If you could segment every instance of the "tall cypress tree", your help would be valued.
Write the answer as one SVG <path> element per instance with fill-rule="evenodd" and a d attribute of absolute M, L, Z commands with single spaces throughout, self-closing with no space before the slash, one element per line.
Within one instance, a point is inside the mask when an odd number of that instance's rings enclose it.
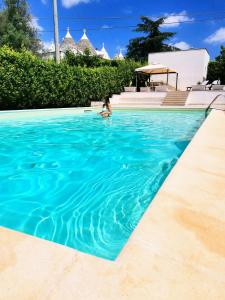
<path fill-rule="evenodd" d="M 34 53 L 38 53 L 41 48 L 41 43 L 38 37 L 37 31 L 32 25 L 32 17 L 29 11 L 28 5 L 26 0 L 4 0 L 4 7 L 0 14 L 0 46 L 7 45 L 15 50 L 20 50 L 24 48 L 30 50 Z"/>

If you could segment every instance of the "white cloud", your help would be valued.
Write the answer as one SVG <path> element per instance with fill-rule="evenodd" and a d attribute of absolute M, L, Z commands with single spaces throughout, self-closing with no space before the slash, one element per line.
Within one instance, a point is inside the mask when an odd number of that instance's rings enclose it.
<path fill-rule="evenodd" d="M 117 45 L 116 48 L 116 50 L 121 51 L 119 50 L 124 51 L 127 49 L 124 47 L 119 46 L 121 45 Z"/>
<path fill-rule="evenodd" d="M 191 46 L 187 43 L 183 41 L 179 41 L 181 42 L 178 42 L 172 45 L 173 46 L 178 48 L 182 50 L 187 50 L 191 48 Z"/>
<path fill-rule="evenodd" d="M 113 27 L 108 25 L 104 24 L 106 25 L 102 25 L 101 28 L 104 29 L 109 29 Z"/>
<path fill-rule="evenodd" d="M 36 17 L 32 16 L 31 21 L 30 23 L 33 28 L 39 31 L 43 31 L 43 27 L 39 24 L 39 19 Z"/>
<path fill-rule="evenodd" d="M 42 43 L 44 50 L 48 50 L 49 48 L 53 47 L 53 43 L 55 42 L 52 41 L 43 41 Z"/>
<path fill-rule="evenodd" d="M 45 53 L 50 51 L 54 52 L 52 51 L 55 51 L 55 46 L 53 41 L 43 41 L 41 42 L 42 46 L 42 49 L 38 52 L 41 53 Z"/>
<path fill-rule="evenodd" d="M 73 6 L 75 6 L 82 3 L 86 3 L 85 4 L 94 1 L 92 0 L 62 0 L 62 4 L 65 8 L 69 8 Z"/>
<path fill-rule="evenodd" d="M 125 8 L 122 10 L 123 13 L 127 15 L 131 15 L 133 12 L 133 10 L 129 7 Z"/>
<path fill-rule="evenodd" d="M 166 16 L 164 23 L 166 23 L 161 26 L 165 27 L 177 27 L 179 26 L 181 22 L 190 22 L 194 20 L 195 19 L 191 18 L 188 16 L 186 11 L 183 11 L 179 13 L 165 14 L 165 18 Z"/>
<path fill-rule="evenodd" d="M 222 27 L 216 31 L 208 37 L 205 39 L 205 43 L 206 42 L 210 44 L 217 43 L 221 43 L 225 42 L 225 27 Z"/>

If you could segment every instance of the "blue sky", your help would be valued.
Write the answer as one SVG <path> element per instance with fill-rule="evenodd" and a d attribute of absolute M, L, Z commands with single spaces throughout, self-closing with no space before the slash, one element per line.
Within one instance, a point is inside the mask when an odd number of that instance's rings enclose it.
<path fill-rule="evenodd" d="M 179 46 L 184 49 L 189 47 L 200 48 L 207 48 L 212 59 L 219 54 L 219 46 L 225 43 L 225 0 L 168 0 L 156 0 L 158 1 L 145 0 L 58 0 L 59 19 L 60 39 L 64 36 L 68 25 L 71 29 L 71 34 L 77 42 L 82 34 L 82 28 L 87 28 L 87 34 L 94 46 L 99 49 L 104 41 L 106 48 L 111 56 L 115 55 L 119 48 L 122 48 L 125 54 L 128 40 L 138 35 L 127 26 L 134 26 L 138 23 L 140 14 L 154 17 L 161 16 L 168 16 L 167 23 L 178 22 L 174 24 L 165 24 L 163 30 L 177 33 L 174 39 L 169 42 Z M 52 0 L 29 0 L 30 8 L 32 14 L 35 18 L 33 23 L 41 30 L 40 36 L 46 44 L 53 40 Z M 118 29 L 103 29 L 111 26 L 125 27 Z M 107 17 L 121 17 L 121 19 L 107 19 Z M 178 23 L 186 20 L 190 23 Z M 90 30 L 94 28 L 103 28 L 99 30 Z M 76 19 L 78 18 L 88 18 L 86 19 Z"/>

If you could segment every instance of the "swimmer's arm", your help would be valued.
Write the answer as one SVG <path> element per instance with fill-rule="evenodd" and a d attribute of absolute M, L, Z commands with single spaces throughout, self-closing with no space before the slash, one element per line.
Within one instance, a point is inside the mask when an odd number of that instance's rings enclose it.
<path fill-rule="evenodd" d="M 108 109 L 109 107 L 109 112 L 111 116 L 112 113 L 112 107 L 110 103 Z"/>

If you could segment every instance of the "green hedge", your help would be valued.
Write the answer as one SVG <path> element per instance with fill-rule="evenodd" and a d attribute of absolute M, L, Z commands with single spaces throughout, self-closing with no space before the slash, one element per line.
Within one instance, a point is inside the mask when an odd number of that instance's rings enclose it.
<path fill-rule="evenodd" d="M 21 52 L 16 52 L 6 47 L 0 48 L 0 109 L 20 109 L 39 108 L 89 106 L 91 101 L 101 101 L 108 98 L 115 93 L 120 93 L 123 89 L 123 87 L 129 85 L 133 79 L 134 73 L 134 69 L 139 66 L 133 62 L 122 62 L 116 67 L 110 67 L 106 66 L 95 68 L 74 67 L 70 66 L 65 63 L 58 65 L 51 61 L 43 61 L 30 53 L 25 51 Z"/>

